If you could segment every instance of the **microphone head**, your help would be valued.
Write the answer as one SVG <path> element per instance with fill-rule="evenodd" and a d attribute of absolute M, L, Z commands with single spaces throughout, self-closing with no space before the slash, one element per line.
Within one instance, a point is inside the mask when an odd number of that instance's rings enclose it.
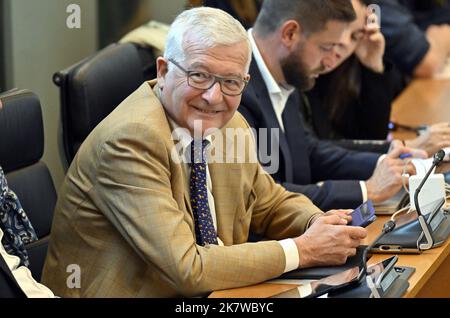
<path fill-rule="evenodd" d="M 440 150 L 436 153 L 434 154 L 433 159 L 433 160 L 435 164 L 439 164 L 444 158 L 446 154 L 445 155 L 445 151 L 441 149 L 442 150 Z"/>

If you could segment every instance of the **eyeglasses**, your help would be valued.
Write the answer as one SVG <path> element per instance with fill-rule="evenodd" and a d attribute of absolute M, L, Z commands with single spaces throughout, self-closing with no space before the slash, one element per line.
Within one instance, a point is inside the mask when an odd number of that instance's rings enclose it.
<path fill-rule="evenodd" d="M 230 96 L 236 96 L 241 95 L 247 85 L 248 81 L 240 78 L 226 78 L 211 74 L 212 73 L 198 71 L 188 70 L 185 69 L 180 65 L 172 59 L 167 60 L 172 63 L 185 73 L 187 76 L 187 81 L 188 85 L 194 88 L 203 90 L 207 90 L 214 86 L 218 82 L 220 83 L 221 91 L 224 94 Z"/>

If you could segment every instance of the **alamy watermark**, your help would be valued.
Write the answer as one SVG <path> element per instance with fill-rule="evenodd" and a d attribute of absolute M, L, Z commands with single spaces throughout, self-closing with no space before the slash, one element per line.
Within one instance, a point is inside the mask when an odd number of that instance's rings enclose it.
<path fill-rule="evenodd" d="M 72 29 L 80 29 L 81 27 L 81 7 L 77 4 L 69 4 L 66 9 L 66 13 L 70 13 L 69 14 L 66 20 L 66 24 L 67 28 Z"/>
<path fill-rule="evenodd" d="M 73 288 L 80 289 L 81 287 L 81 269 L 79 265 L 77 264 L 71 264 L 67 266 L 66 271 L 66 272 L 71 274 L 66 278 L 66 286 L 70 289 L 75 289 Z"/>
<path fill-rule="evenodd" d="M 366 24 L 368 25 L 376 23 L 376 24 L 380 25 L 381 23 L 381 9 L 379 5 L 373 4 L 371 4 L 367 6 L 367 17 Z"/>
<path fill-rule="evenodd" d="M 261 163 L 266 173 L 272 174 L 277 172 L 279 168 L 280 151 L 279 144 L 280 132 L 278 128 L 266 129 L 268 128 L 262 128 L 257 131 L 253 128 L 227 128 L 220 130 L 216 128 L 206 129 L 203 133 L 201 120 L 194 120 L 194 147 L 201 147 L 202 140 L 207 136 L 212 141 L 211 145 L 207 148 L 207 162 L 210 163 Z M 191 152 L 185 150 L 179 136 L 186 135 L 190 135 L 189 130 L 185 128 L 176 128 L 172 133 L 172 138 L 175 142 L 175 145 L 171 152 L 171 158 L 176 163 L 197 163 L 202 161 L 202 152 L 194 152 L 194 158 L 191 158 Z"/>

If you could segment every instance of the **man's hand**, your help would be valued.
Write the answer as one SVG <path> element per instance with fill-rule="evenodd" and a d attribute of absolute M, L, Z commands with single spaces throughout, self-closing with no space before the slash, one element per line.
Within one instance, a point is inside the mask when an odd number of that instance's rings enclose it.
<path fill-rule="evenodd" d="M 433 76 L 441 71 L 445 65 L 445 64 L 450 53 L 450 27 L 447 23 L 447 25 L 432 25 L 427 29 L 426 34 L 427 39 L 430 45 L 428 51 L 424 57 L 421 61 L 416 67 L 413 74 L 417 77 L 424 77 L 428 78 Z"/>
<path fill-rule="evenodd" d="M 425 133 L 412 140 L 406 140 L 405 142 L 407 147 L 415 148 L 424 150 L 431 156 L 439 150 L 443 148 L 450 147 L 450 124 L 445 122 L 436 124 L 430 126 Z"/>
<path fill-rule="evenodd" d="M 347 222 L 346 224 L 352 221 L 352 217 L 349 215 L 354 211 L 350 209 L 341 210 L 343 209 L 339 210 L 330 210 L 326 212 L 321 215 L 315 217 L 311 222 L 310 226 L 320 217 L 335 215 L 336 215 Z"/>
<path fill-rule="evenodd" d="M 380 26 L 376 14 L 371 14 L 366 17 L 366 21 L 373 21 L 364 27 L 364 34 L 357 47 L 355 51 L 355 54 L 361 63 L 366 67 L 377 73 L 383 73 L 384 71 L 383 57 L 385 50 L 385 39 L 383 35 L 380 31 Z"/>
<path fill-rule="evenodd" d="M 370 199 L 375 203 L 384 201 L 395 195 L 400 189 L 402 185 L 402 176 L 403 172 L 411 175 L 415 174 L 415 167 L 410 163 L 406 163 L 404 160 L 400 159 L 400 155 L 405 154 L 410 154 L 415 151 L 418 154 L 426 155 L 425 153 L 412 149 L 404 147 L 401 147 L 392 149 L 376 168 L 371 178 L 366 181 L 368 197 Z"/>
<path fill-rule="evenodd" d="M 337 215 L 320 216 L 309 228 L 304 234 L 294 240 L 297 246 L 299 252 L 300 262 L 299 267 L 303 268 L 315 266 L 336 265 L 341 265 L 345 263 L 348 257 L 356 254 L 356 248 L 360 245 L 360 241 L 367 236 L 367 232 L 364 228 L 360 227 L 347 226 L 347 221 Z"/>
<path fill-rule="evenodd" d="M 444 24 L 440 25 L 430 25 L 426 31 L 426 35 L 429 41 L 432 41 L 441 46 L 442 51 L 448 53 L 446 54 L 450 53 L 450 25 L 448 24 Z"/>

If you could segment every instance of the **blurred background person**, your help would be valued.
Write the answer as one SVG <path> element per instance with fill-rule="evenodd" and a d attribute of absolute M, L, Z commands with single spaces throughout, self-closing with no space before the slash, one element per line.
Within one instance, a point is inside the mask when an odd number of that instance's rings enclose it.
<path fill-rule="evenodd" d="M 333 140 L 338 144 L 347 148 L 385 153 L 388 151 L 392 141 L 386 140 L 392 104 L 395 93 L 395 81 L 399 75 L 398 71 L 391 63 L 384 61 L 385 41 L 377 22 L 368 25 L 366 21 L 373 21 L 377 17 L 367 11 L 367 5 L 373 1 L 351 0 L 357 15 L 357 19 L 351 23 L 342 43 L 337 48 L 336 65 L 322 74 L 316 81 L 315 87 L 307 93 L 308 98 L 303 105 L 303 113 L 305 119 L 318 138 Z M 407 147 L 423 149 L 431 156 L 441 148 L 450 146 L 450 128 L 448 123 L 440 123 L 431 126 L 420 136 L 412 140 L 405 140 Z"/>
<path fill-rule="evenodd" d="M 370 2 L 379 5 L 381 9 L 381 30 L 386 38 L 387 48 L 386 53 L 388 58 L 403 72 L 408 76 L 425 77 L 431 77 L 442 70 L 450 54 L 450 2 L 447 0 L 432 0 L 428 1 L 418 0 L 374 0 Z"/>

